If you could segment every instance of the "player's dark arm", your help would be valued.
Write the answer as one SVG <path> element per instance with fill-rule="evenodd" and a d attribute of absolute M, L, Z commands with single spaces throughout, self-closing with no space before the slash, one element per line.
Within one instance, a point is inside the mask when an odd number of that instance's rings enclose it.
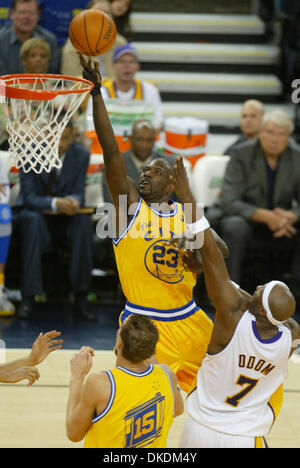
<path fill-rule="evenodd" d="M 195 236 L 190 235 L 187 231 L 182 236 L 178 237 L 174 237 L 167 242 L 168 245 L 172 245 L 178 252 L 178 253 L 182 258 L 186 268 L 194 273 L 199 274 L 203 273 L 202 259 L 200 249 L 189 249 L 189 244 L 195 240 Z M 226 244 L 213 229 L 211 229 L 217 245 L 224 258 L 227 258 L 229 254 L 229 250 Z"/>
<path fill-rule="evenodd" d="M 211 229 L 209 228 L 204 231 L 204 240 L 203 245 L 200 250 L 202 257 L 202 262 L 207 292 L 216 309 L 216 313 L 221 314 L 228 318 L 228 313 L 235 311 L 241 307 L 242 296 L 237 288 L 233 284 L 229 276 L 224 259 L 224 258 L 219 249 Z"/>
<path fill-rule="evenodd" d="M 92 91 L 93 107 L 93 117 L 96 133 L 100 144 L 102 148 L 107 182 L 114 204 L 118 205 L 118 199 L 119 195 L 129 195 L 133 187 L 128 180 L 126 173 L 125 161 L 123 156 L 119 149 L 107 111 L 101 92 L 101 79 L 99 71 L 99 64 L 95 61 L 93 65 L 90 59 L 87 64 L 82 55 L 79 55 L 81 63 L 84 69 L 83 76 L 93 82 L 96 88 Z M 129 200 L 130 203 L 137 201 L 138 196 L 133 200 Z"/>
<path fill-rule="evenodd" d="M 290 355 L 291 356 L 300 344 L 300 326 L 297 321 L 292 318 L 289 318 L 284 324 L 286 327 L 290 329 L 292 336 L 292 345 Z"/>
<path fill-rule="evenodd" d="M 176 160 L 176 163 L 173 168 L 173 175 L 171 175 L 171 179 L 174 186 L 174 189 L 181 202 L 183 205 L 185 216 L 185 220 L 187 224 L 193 223 L 203 215 L 203 210 L 200 210 L 195 200 L 189 184 L 189 182 L 185 167 L 183 163 L 183 159 L 180 155 Z"/>

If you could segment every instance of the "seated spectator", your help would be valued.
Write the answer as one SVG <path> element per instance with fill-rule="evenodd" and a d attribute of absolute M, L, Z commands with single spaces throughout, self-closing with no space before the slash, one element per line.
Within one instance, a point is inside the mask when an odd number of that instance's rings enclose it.
<path fill-rule="evenodd" d="M 72 43 L 70 39 L 68 38 L 62 49 L 61 73 L 65 75 L 78 76 L 82 77 L 82 68 L 78 57 L 77 52 Z M 99 57 L 93 57 L 93 60 L 99 60 L 100 66 L 100 72 L 103 77 L 114 77 L 115 75 L 114 70 L 112 66 L 112 60 L 113 54 L 115 49 L 120 46 L 126 44 L 127 40 L 118 33 L 113 47 Z M 110 4 L 108 0 L 93 0 L 88 3 L 88 8 L 96 9 L 110 15 Z"/>
<path fill-rule="evenodd" d="M 111 99 L 120 99 L 124 101 L 141 100 L 152 104 L 154 108 L 154 123 L 156 130 L 160 130 L 163 120 L 162 106 L 160 94 L 158 88 L 154 85 L 146 81 L 142 81 L 135 78 L 136 73 L 139 71 L 140 67 L 137 51 L 130 44 L 126 44 L 115 49 L 113 56 L 113 67 L 115 74 L 115 79 L 104 80 L 101 88 L 102 94 L 104 100 Z M 90 96 L 87 106 L 86 115 L 88 120 L 92 122 L 92 100 Z"/>
<path fill-rule="evenodd" d="M 51 52 L 51 59 L 49 63 L 48 73 L 59 73 L 59 53 L 56 38 L 53 34 L 37 24 L 39 16 L 39 6 L 37 0 L 13 0 L 11 4 L 11 19 L 12 23 L 5 26 L 0 30 L 0 40 L 1 44 L 0 55 L 0 75 L 19 73 L 25 72 L 20 57 L 20 50 L 23 43 L 27 40 L 33 37 L 37 37 L 43 39 L 49 44 Z"/>
<path fill-rule="evenodd" d="M 58 247 L 71 251 L 70 272 L 70 279 L 71 287 L 75 295 L 75 304 L 81 317 L 88 320 L 96 319 L 88 310 L 87 295 L 90 286 L 93 256 L 93 235 L 91 221 L 89 215 L 80 213 L 80 208 L 84 206 L 84 199 L 86 175 L 89 162 L 89 152 L 81 145 L 74 142 L 74 131 L 72 122 L 70 121 L 63 132 L 59 145 L 59 154 L 63 163 L 62 170 L 53 169 L 50 174 L 45 172 L 38 174 L 32 171 L 27 173 L 20 169 L 20 193 L 14 208 L 16 212 L 16 225 L 19 230 L 21 241 L 23 265 L 22 284 L 22 293 L 23 301 L 17 313 L 19 318 L 27 319 L 33 311 L 34 296 L 43 294 L 44 290 L 42 275 L 42 255 L 46 252 L 57 251 Z"/>
<path fill-rule="evenodd" d="M 20 53 L 23 66 L 26 73 L 47 73 L 49 62 L 51 58 L 51 51 L 47 42 L 39 38 L 31 38 L 23 43 Z M 80 131 L 81 125 L 80 119 L 84 121 L 84 115 L 80 107 L 73 116 L 73 122 L 77 132 L 76 141 L 84 143 L 83 132 Z M 53 89 L 53 82 L 36 83 L 34 85 L 35 89 L 41 88 L 42 89 L 46 88 Z M 64 99 L 57 95 L 56 102 L 57 107 L 60 104 L 65 105 Z M 33 85 L 29 82 L 26 86 L 30 88 Z M 51 113 L 51 108 L 49 106 L 48 113 Z M 35 107 L 32 103 L 32 109 Z M 44 116 L 46 118 L 45 113 Z"/>
<path fill-rule="evenodd" d="M 220 197 L 218 202 L 222 215 L 219 225 L 219 232 L 229 248 L 228 269 L 232 280 L 238 283 L 244 280 L 242 276 L 242 265 L 249 248 L 264 259 L 260 266 L 261 271 L 256 267 L 256 274 L 261 276 L 258 280 L 264 283 L 276 275 L 278 280 L 284 273 L 284 263 L 289 261 L 290 286 L 295 296 L 300 297 L 300 240 L 298 227 L 300 212 L 300 148 L 289 138 L 293 131 L 293 124 L 288 115 L 279 110 L 265 114 L 258 138 L 242 144 L 236 148 L 226 168 Z M 272 258 L 273 264 L 273 272 L 270 264 L 265 258 Z"/>
<path fill-rule="evenodd" d="M 112 15 L 119 33 L 125 37 L 129 40 L 133 39 L 132 38 L 132 32 L 130 22 L 130 16 L 132 4 L 132 0 L 110 0 L 111 6 Z"/>
<path fill-rule="evenodd" d="M 240 124 L 241 134 L 236 141 L 232 144 L 225 150 L 224 154 L 230 156 L 234 150 L 236 146 L 258 136 L 261 126 L 262 121 L 265 111 L 263 103 L 257 100 L 252 99 L 246 101 L 243 105 L 241 111 Z"/>
<path fill-rule="evenodd" d="M 24 42 L 21 48 L 20 53 L 22 63 L 25 73 L 47 73 L 48 68 L 51 55 L 50 47 L 48 43 L 42 39 L 38 38 L 31 38 Z"/>

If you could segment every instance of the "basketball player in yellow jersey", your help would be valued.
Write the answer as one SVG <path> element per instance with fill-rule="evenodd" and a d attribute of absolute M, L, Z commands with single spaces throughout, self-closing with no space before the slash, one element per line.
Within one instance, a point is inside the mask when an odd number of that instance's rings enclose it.
<path fill-rule="evenodd" d="M 124 321 L 117 333 L 116 344 L 117 356 L 115 369 L 90 374 L 84 383 L 85 378 L 91 369 L 94 352 L 92 348 L 84 347 L 71 359 L 71 378 L 66 423 L 68 436 L 73 442 L 81 441 L 85 436 L 85 448 L 166 448 L 168 432 L 174 417 L 183 413 L 183 401 L 177 386 L 176 376 L 167 366 L 150 364 L 145 361 L 153 355 L 158 338 L 158 331 L 152 321 L 146 317 L 139 315 L 133 315 Z"/>
<path fill-rule="evenodd" d="M 175 169 L 170 167 L 164 159 L 153 160 L 143 171 L 140 180 L 139 191 L 126 173 L 124 158 L 115 139 L 111 125 L 101 93 L 101 80 L 96 62 L 93 69 L 91 61 L 87 64 L 81 56 L 81 63 L 84 68 L 84 76 L 94 82 L 96 88 L 92 91 L 94 124 L 100 144 L 103 150 L 106 178 L 116 211 L 116 236 L 114 240 L 115 255 L 122 288 L 127 300 L 126 306 L 120 318 L 121 322 L 131 314 L 140 314 L 148 316 L 155 321 L 160 336 L 156 351 L 157 362 L 168 364 L 176 374 L 179 384 L 183 390 L 189 391 L 207 348 L 213 326 L 211 321 L 205 313 L 197 307 L 193 299 L 193 290 L 196 280 L 196 275 L 186 268 L 177 252 L 165 246 L 167 240 L 186 231 L 186 222 L 192 223 L 197 211 L 195 201 L 192 195 L 184 168 L 182 159 L 178 158 Z M 183 205 L 168 200 L 174 188 Z M 176 183 L 177 179 L 172 171 L 177 171 L 181 174 L 180 183 Z M 193 208 L 184 211 L 183 206 Z"/>

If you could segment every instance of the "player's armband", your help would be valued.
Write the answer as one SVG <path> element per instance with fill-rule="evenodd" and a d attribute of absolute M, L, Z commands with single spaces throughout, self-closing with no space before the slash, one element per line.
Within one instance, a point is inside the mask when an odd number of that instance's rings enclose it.
<path fill-rule="evenodd" d="M 200 219 L 193 223 L 189 224 L 187 224 L 188 231 L 192 234 L 197 234 L 201 232 L 202 232 L 210 227 L 210 225 L 207 219 L 203 216 Z"/>

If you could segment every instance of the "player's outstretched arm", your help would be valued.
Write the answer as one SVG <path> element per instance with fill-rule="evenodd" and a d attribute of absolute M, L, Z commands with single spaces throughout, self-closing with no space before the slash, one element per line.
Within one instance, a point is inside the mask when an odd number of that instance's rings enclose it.
<path fill-rule="evenodd" d="M 105 409 L 110 396 L 111 390 L 110 381 L 105 372 L 91 374 L 87 377 L 88 374 L 91 369 L 94 355 L 94 349 L 85 346 L 71 358 L 71 374 L 68 400 L 66 416 L 66 425 L 67 435 L 70 440 L 74 442 L 78 442 L 84 438 L 92 422 L 93 417 Z"/>
<path fill-rule="evenodd" d="M 29 386 L 33 385 L 35 381 L 39 379 L 40 375 L 38 369 L 35 367 L 28 366 L 25 366 L 18 368 L 11 371 L 6 371 L 2 369 L 0 371 L 0 381 L 3 383 L 15 383 L 19 382 L 23 380 L 28 380 L 28 382 L 27 386 Z"/>
<path fill-rule="evenodd" d="M 205 281 L 208 294 L 215 307 L 217 315 L 223 315 L 226 320 L 230 317 L 230 312 L 235 312 L 241 308 L 242 302 L 244 300 L 238 289 L 234 285 L 231 280 L 228 273 L 224 258 L 219 249 L 213 234 L 210 228 L 204 229 L 204 241 L 201 250 L 203 269 L 205 277 Z"/>
<path fill-rule="evenodd" d="M 192 192 L 190 186 L 185 166 L 184 165 L 182 156 L 178 156 L 176 159 L 176 162 L 173 168 L 173 173 L 170 177 L 171 181 L 174 186 L 174 190 L 181 201 L 184 207 L 185 217 L 186 223 L 191 223 L 196 221 L 203 214 L 203 210 L 200 210 L 195 200 Z"/>
<path fill-rule="evenodd" d="M 114 204 L 118 206 L 119 200 L 119 195 L 128 195 L 131 190 L 131 186 L 127 178 L 124 158 L 119 149 L 108 114 L 101 92 L 101 77 L 99 71 L 99 64 L 96 60 L 93 64 L 89 57 L 88 63 L 78 51 L 81 64 L 83 68 L 83 77 L 94 83 L 94 88 L 91 93 L 93 101 L 93 116 L 94 124 L 98 139 L 103 151 L 103 155 L 105 168 L 105 172 L 108 185 Z M 136 199 L 128 201 L 133 203 L 138 200 L 138 195 L 136 190 Z"/>
<path fill-rule="evenodd" d="M 61 334 L 61 332 L 55 330 L 45 333 L 40 333 L 33 344 L 31 351 L 28 356 L 23 358 L 6 363 L 0 364 L 0 373 L 6 375 L 17 369 L 31 366 L 35 366 L 39 364 L 47 358 L 49 354 L 56 350 L 60 349 L 62 346 L 63 340 L 57 339 Z"/>

